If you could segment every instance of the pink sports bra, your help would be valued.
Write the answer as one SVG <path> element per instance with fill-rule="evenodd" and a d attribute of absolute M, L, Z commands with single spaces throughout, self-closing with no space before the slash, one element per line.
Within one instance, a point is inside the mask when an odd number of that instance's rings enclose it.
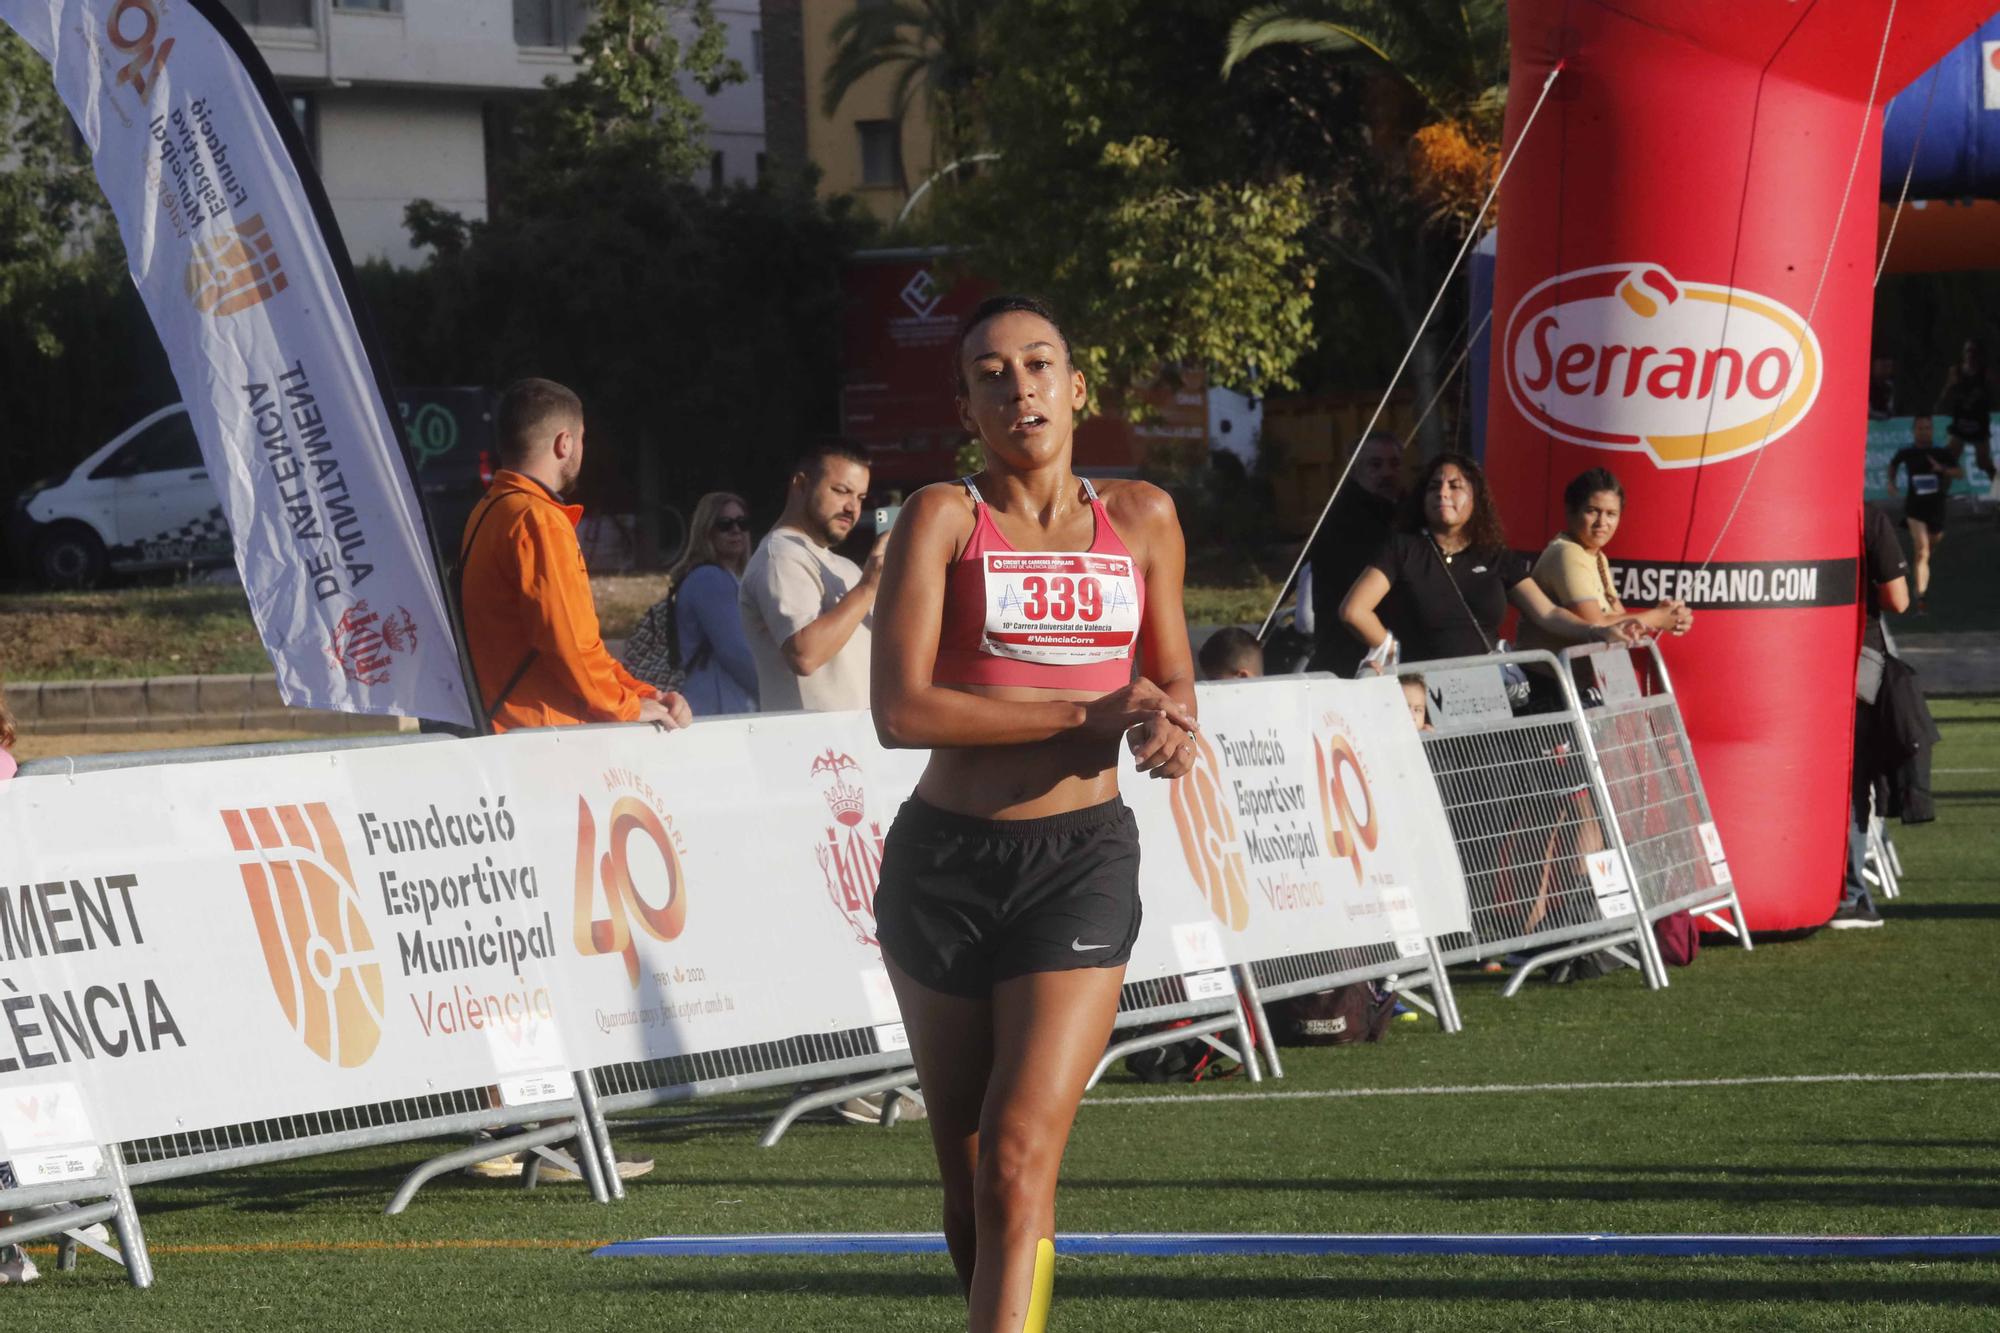
<path fill-rule="evenodd" d="M 1016 551 L 997 530 L 982 497 L 969 477 L 961 480 L 975 505 L 976 525 L 963 551 L 948 569 L 939 647 L 933 673 L 934 683 L 1021 686 L 1109 693 L 1130 683 L 1144 606 L 1144 588 L 1131 553 L 1118 536 L 1095 489 L 1087 479 L 1082 482 L 1095 518 L 1093 543 L 1085 552 Z"/>

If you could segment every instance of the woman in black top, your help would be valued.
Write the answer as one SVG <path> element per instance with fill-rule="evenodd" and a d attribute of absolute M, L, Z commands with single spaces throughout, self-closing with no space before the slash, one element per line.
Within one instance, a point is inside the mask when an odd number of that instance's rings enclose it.
<path fill-rule="evenodd" d="M 1987 377 L 1985 348 L 1979 340 L 1969 340 L 1964 344 L 1961 362 L 1952 369 L 1938 404 L 1937 412 L 1949 416 L 1948 445 L 1955 463 L 1961 462 L 1967 444 L 1971 445 L 1980 468 L 1990 480 L 1996 475 L 1992 458 L 1990 420 L 1993 409 L 1991 388 Z"/>
<path fill-rule="evenodd" d="M 1403 662 L 1487 655 L 1498 650 L 1500 625 L 1510 601 L 1533 625 L 1565 642 L 1635 643 L 1644 637 L 1643 626 L 1630 618 L 1596 626 L 1555 605 L 1533 580 L 1529 561 L 1508 548 L 1481 470 L 1468 456 L 1447 452 L 1432 460 L 1405 501 L 1400 526 L 1352 585 L 1341 605 L 1341 621 L 1374 653 L 1394 632 Z M 1395 624 L 1385 624 L 1377 611 L 1393 587 L 1399 593 Z"/>
<path fill-rule="evenodd" d="M 1919 417 L 1914 419 L 1914 444 L 1899 451 L 1889 462 L 1887 477 L 1891 490 L 1898 490 L 1898 473 L 1904 474 L 1907 485 L 1899 491 L 1904 500 L 1904 520 L 1912 538 L 1917 610 L 1921 615 L 1926 609 L 1925 600 L 1930 579 L 1930 557 L 1944 536 L 1947 498 L 1952 479 L 1964 474 L 1952 450 L 1932 447 L 1932 424 L 1929 418 Z"/>

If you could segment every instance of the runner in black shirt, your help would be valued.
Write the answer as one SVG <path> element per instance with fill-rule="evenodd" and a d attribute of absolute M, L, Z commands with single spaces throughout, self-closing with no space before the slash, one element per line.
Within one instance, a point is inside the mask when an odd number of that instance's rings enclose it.
<path fill-rule="evenodd" d="M 1489 654 L 1498 650 L 1499 632 L 1509 601 L 1542 630 L 1563 641 L 1638 642 L 1644 628 L 1632 618 L 1595 626 L 1551 602 L 1532 578 L 1528 561 L 1508 548 L 1480 468 L 1468 457 L 1448 452 L 1432 460 L 1405 501 L 1401 526 L 1354 582 L 1341 605 L 1341 619 L 1373 652 L 1393 633 L 1403 662 Z M 1399 594 L 1393 623 L 1385 624 L 1379 612 L 1392 588 Z"/>
<path fill-rule="evenodd" d="M 1904 521 L 1912 537 L 1917 611 L 1923 614 L 1930 578 L 1930 557 L 1944 536 L 1947 498 L 1952 479 L 1964 474 L 1952 450 L 1931 447 L 1932 429 L 1930 419 L 1919 417 L 1914 421 L 1915 443 L 1899 451 L 1891 460 L 1887 472 L 1888 486 L 1896 491 L 1899 471 L 1905 475 L 1907 486 L 1899 492 L 1904 497 Z"/>

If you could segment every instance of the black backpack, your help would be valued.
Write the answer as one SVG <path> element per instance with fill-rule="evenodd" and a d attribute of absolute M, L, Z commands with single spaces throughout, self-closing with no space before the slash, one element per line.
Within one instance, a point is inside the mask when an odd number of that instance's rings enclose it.
<path fill-rule="evenodd" d="M 646 611 L 624 646 L 623 659 L 626 669 L 639 679 L 664 692 L 681 690 L 688 675 L 704 666 L 712 653 L 712 645 L 705 642 L 690 659 L 683 660 L 676 613 L 678 595 L 686 577 L 670 587 L 668 594 Z"/>
<path fill-rule="evenodd" d="M 1379 1041 L 1394 1016 L 1396 1002 L 1393 994 L 1363 981 L 1324 991 L 1266 1003 L 1265 1012 L 1275 1041 L 1282 1046 L 1332 1045 Z"/>

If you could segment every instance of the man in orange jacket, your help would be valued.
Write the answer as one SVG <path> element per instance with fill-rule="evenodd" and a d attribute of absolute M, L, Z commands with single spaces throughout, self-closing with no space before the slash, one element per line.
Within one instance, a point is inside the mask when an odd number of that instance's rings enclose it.
<path fill-rule="evenodd" d="M 590 722 L 650 721 L 667 728 L 684 726 L 692 719 L 687 703 L 676 693 L 663 694 L 629 674 L 603 645 L 584 559 L 574 530 L 584 510 L 562 499 L 581 473 L 584 440 L 583 407 L 573 391 L 546 379 L 523 379 L 505 390 L 498 411 L 497 435 L 501 466 L 485 497 L 469 516 L 461 547 L 461 605 L 467 645 L 483 705 L 495 731 Z"/>

